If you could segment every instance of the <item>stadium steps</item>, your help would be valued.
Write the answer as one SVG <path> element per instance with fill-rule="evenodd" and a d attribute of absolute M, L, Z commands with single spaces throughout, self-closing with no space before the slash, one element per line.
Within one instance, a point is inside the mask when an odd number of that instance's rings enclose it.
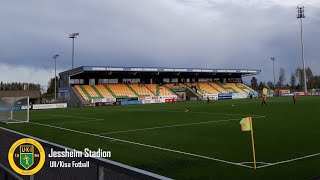
<path fill-rule="evenodd" d="M 225 93 L 237 93 L 237 91 L 232 88 L 227 86 L 227 83 L 219 83 L 217 84 L 225 90 Z"/>
<path fill-rule="evenodd" d="M 116 96 L 118 98 L 127 98 L 138 97 L 125 85 L 127 84 L 112 83 L 114 84 L 107 84 L 107 85 L 110 89 Z"/>
<path fill-rule="evenodd" d="M 88 100 L 88 101 L 92 99 L 92 97 L 90 95 L 82 85 L 79 85 L 79 86 L 86 96 L 87 96 Z"/>
<path fill-rule="evenodd" d="M 177 95 L 178 101 L 183 101 L 184 99 L 184 95 L 186 95 L 186 93 L 187 89 L 183 86 L 184 85 L 179 83 L 173 84 L 175 83 L 171 83 L 169 84 L 165 84 L 165 86 L 169 89 L 176 95 Z"/>
<path fill-rule="evenodd" d="M 103 96 L 100 92 L 96 87 L 95 85 L 91 85 L 91 88 L 95 91 L 98 96 L 98 98 L 103 98 Z"/>
<path fill-rule="evenodd" d="M 201 82 L 203 83 L 199 83 L 200 88 L 208 94 L 219 94 L 220 92 L 216 90 L 216 89 L 209 85 L 209 83 L 205 83 Z"/>
<path fill-rule="evenodd" d="M 97 90 L 101 93 L 104 98 L 114 98 L 114 97 L 106 88 L 103 84 L 98 84 L 100 85 L 96 85 Z"/>
<path fill-rule="evenodd" d="M 244 91 L 249 92 L 247 93 L 251 92 L 255 92 L 253 89 L 246 85 L 242 83 L 238 83 L 235 85 Z"/>
<path fill-rule="evenodd" d="M 170 83 L 172 84 L 165 84 L 166 87 L 174 91 L 176 90 L 181 92 L 182 90 L 182 93 L 184 89 L 185 91 L 185 86 L 182 85 L 184 84 L 177 83 L 179 84 L 174 84 Z"/>
<path fill-rule="evenodd" d="M 221 86 L 229 93 L 239 93 L 237 91 L 232 88 L 227 86 L 226 83 L 221 84 Z"/>
<path fill-rule="evenodd" d="M 138 97 L 142 96 L 144 95 L 140 95 L 128 84 L 125 85 Z"/>
<path fill-rule="evenodd" d="M 237 83 L 236 86 L 243 91 L 247 93 L 251 92 L 250 91 L 250 90 L 243 86 L 239 83 Z"/>
<path fill-rule="evenodd" d="M 82 98 L 86 101 L 89 101 L 89 98 L 81 88 L 79 85 L 75 85 L 74 87 L 75 91 L 79 93 Z"/>
<path fill-rule="evenodd" d="M 91 99 L 94 98 L 98 98 L 99 96 L 91 86 L 92 85 L 83 85 L 84 89 L 87 91 L 91 98 Z"/>
<path fill-rule="evenodd" d="M 156 95 L 159 96 L 160 92 L 160 88 L 158 84 L 156 86 Z"/>
<path fill-rule="evenodd" d="M 164 85 L 163 85 L 159 88 L 160 92 L 160 95 L 177 95 L 179 97 L 176 93 L 174 93 L 171 89 Z M 161 91 L 162 89 L 162 93 Z"/>
<path fill-rule="evenodd" d="M 217 89 L 210 83 L 207 83 L 208 85 L 216 91 L 219 93 L 217 94 L 223 93 L 221 92 Z"/>
<path fill-rule="evenodd" d="M 159 86 L 159 84 L 146 84 L 145 86 L 152 92 L 155 94 L 157 95 L 155 96 L 171 96 L 176 95 L 175 93 L 170 90 L 170 89 L 165 86 Z"/>
<path fill-rule="evenodd" d="M 113 97 L 117 98 L 116 94 L 110 89 L 110 86 L 109 88 L 107 84 L 104 84 L 104 86 L 107 90 Z"/>
<path fill-rule="evenodd" d="M 202 94 L 211 94 L 207 92 L 202 89 L 201 88 L 199 84 L 200 83 L 196 83 L 197 90 Z"/>
<path fill-rule="evenodd" d="M 159 86 L 158 84 L 159 90 L 159 95 L 162 96 L 168 96 L 177 95 L 167 87 L 165 85 Z"/>
<path fill-rule="evenodd" d="M 220 92 L 223 93 L 228 93 L 228 91 L 225 91 L 227 90 L 222 87 L 223 86 L 218 85 L 221 83 L 217 84 L 219 83 L 208 83 L 211 85 Z"/>
<path fill-rule="evenodd" d="M 149 97 L 147 96 L 151 97 L 156 95 L 151 91 L 144 85 L 135 83 L 132 84 L 129 84 L 130 87 L 136 92 L 139 97 Z"/>
<path fill-rule="evenodd" d="M 84 92 L 82 92 L 83 94 L 82 96 L 81 93 L 78 91 L 82 91 L 80 87 L 79 88 L 78 90 L 75 86 L 72 86 L 71 88 L 74 94 L 76 95 L 77 99 L 79 99 L 82 105 L 83 104 L 88 104 L 89 100 L 87 96 L 85 100 L 84 95 L 85 97 Z"/>
<path fill-rule="evenodd" d="M 203 100 L 203 98 L 200 94 L 196 92 L 188 85 L 182 85 L 188 90 L 186 91 L 187 95 L 188 98 L 192 97 L 196 97 L 201 100 Z"/>
<path fill-rule="evenodd" d="M 159 90 L 158 90 L 156 85 L 154 84 L 145 84 L 145 87 L 151 91 L 154 95 L 158 96 L 158 94 Z"/>
<path fill-rule="evenodd" d="M 236 83 L 226 83 L 227 87 L 229 87 L 235 90 L 236 92 L 241 93 L 247 93 L 241 89 L 237 86 L 236 87 Z"/>

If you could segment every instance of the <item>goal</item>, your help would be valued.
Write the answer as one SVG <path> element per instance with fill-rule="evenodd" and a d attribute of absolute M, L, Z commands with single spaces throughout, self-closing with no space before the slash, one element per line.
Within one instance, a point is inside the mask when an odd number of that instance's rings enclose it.
<path fill-rule="evenodd" d="M 5 97 L 1 98 L 0 103 L 0 123 L 7 123 L 5 124 L 12 123 L 18 123 L 29 122 L 29 97 L 27 96 L 23 97 Z"/>

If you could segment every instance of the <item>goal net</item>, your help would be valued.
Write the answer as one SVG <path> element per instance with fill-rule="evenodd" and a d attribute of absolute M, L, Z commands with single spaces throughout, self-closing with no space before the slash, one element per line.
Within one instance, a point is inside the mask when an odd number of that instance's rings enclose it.
<path fill-rule="evenodd" d="M 27 97 L 5 97 L 1 98 L 0 103 L 0 123 L 18 123 L 29 122 L 29 97 L 25 96 Z"/>

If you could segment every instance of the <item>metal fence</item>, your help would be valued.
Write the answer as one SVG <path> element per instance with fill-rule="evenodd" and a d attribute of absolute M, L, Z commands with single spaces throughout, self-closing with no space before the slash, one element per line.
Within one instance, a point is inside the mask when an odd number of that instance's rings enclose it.
<path fill-rule="evenodd" d="M 0 128 L 0 179 L 3 180 L 69 180 L 131 180 L 144 179 L 146 180 L 163 179 L 169 180 L 169 178 L 162 176 L 129 166 L 109 160 L 102 158 L 90 158 L 86 157 L 68 158 L 72 160 L 66 160 L 66 158 L 50 158 L 50 161 L 56 161 L 63 160 L 64 162 L 73 161 L 83 161 L 81 162 L 89 161 L 90 166 L 86 168 L 57 168 L 51 167 L 50 169 L 49 161 L 46 161 L 43 167 L 39 172 L 32 176 L 21 176 L 17 174 L 13 171 L 9 165 L 7 157 L 8 157 L 8 152 L 12 144 L 19 139 L 27 137 L 34 139 L 41 143 L 45 151 L 46 152 L 50 152 L 51 148 L 55 151 L 59 151 L 67 149 L 71 151 L 73 149 L 50 142 L 34 137 L 11 130 L 1 127 Z"/>

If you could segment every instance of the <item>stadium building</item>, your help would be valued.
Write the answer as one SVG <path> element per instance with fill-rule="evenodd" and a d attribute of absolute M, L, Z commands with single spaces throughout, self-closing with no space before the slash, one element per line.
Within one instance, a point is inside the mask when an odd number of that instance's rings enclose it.
<path fill-rule="evenodd" d="M 208 97 L 213 100 L 224 99 L 231 99 L 247 98 L 250 93 L 257 93 L 242 82 L 242 77 L 260 74 L 261 70 L 243 69 L 213 69 L 191 68 L 170 68 L 148 67 L 118 67 L 96 66 L 83 66 L 59 73 L 60 78 L 59 87 L 59 100 L 68 104 L 69 107 L 80 107 L 84 105 L 92 105 L 97 104 L 101 105 L 117 103 L 123 105 L 134 104 L 162 103 L 189 100 L 206 100 Z"/>

